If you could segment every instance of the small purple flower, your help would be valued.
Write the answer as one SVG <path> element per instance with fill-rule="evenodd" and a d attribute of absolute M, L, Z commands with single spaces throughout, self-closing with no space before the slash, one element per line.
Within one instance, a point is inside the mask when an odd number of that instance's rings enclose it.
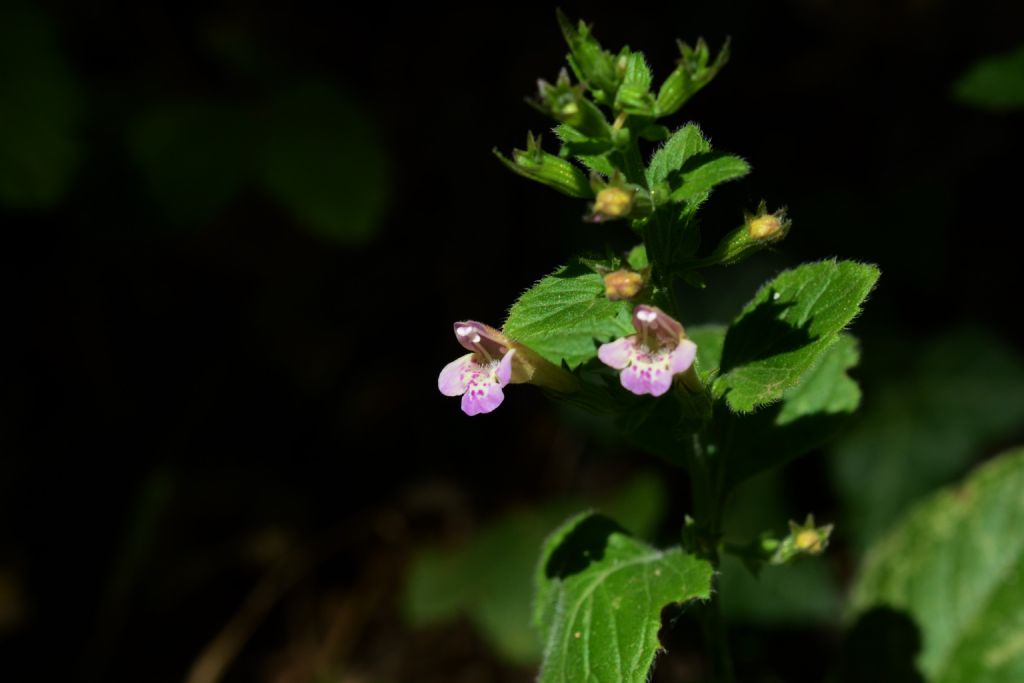
<path fill-rule="evenodd" d="M 495 329 L 475 321 L 462 321 L 454 324 L 455 335 L 460 344 L 472 352 L 447 364 L 441 372 L 438 381 L 438 389 L 446 396 L 462 396 L 461 407 L 468 416 L 491 412 L 503 402 L 503 388 L 511 382 L 513 357 L 516 352 L 505 337 Z"/>
<path fill-rule="evenodd" d="M 620 371 L 620 381 L 623 387 L 637 395 L 650 394 L 657 397 L 667 392 L 672 385 L 674 376 L 686 372 L 693 364 L 697 348 L 695 343 L 686 338 L 682 325 L 655 306 L 640 305 L 635 308 L 632 321 L 637 334 L 623 338 L 601 345 L 598 350 L 598 358 L 608 366 Z"/>

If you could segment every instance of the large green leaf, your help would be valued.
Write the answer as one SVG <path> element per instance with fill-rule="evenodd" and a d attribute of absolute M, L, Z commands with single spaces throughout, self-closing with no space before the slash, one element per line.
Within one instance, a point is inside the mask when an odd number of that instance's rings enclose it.
<path fill-rule="evenodd" d="M 539 678 L 540 683 L 563 683 L 591 681 L 615 681 L 619 683 L 646 683 L 655 657 L 661 647 L 658 637 L 662 609 L 670 604 L 710 597 L 712 568 L 710 564 L 677 548 L 659 551 L 630 536 L 608 518 L 591 513 L 585 513 L 570 520 L 553 534 L 546 544 L 537 572 L 538 590 L 535 619 L 545 642 L 544 657 Z"/>
<path fill-rule="evenodd" d="M 16 3 L 0 6 L 0 203 L 29 208 L 50 206 L 62 198 L 68 187 L 81 157 L 81 148 L 78 135 L 82 106 L 79 86 L 59 48 L 56 31 L 45 10 L 30 3 Z"/>
<path fill-rule="evenodd" d="M 605 288 L 602 277 L 577 263 L 560 269 L 553 274 L 544 278 L 523 294 L 511 308 L 503 330 L 511 338 L 528 346 L 553 363 L 560 364 L 564 361 L 569 367 L 574 368 L 596 356 L 596 343 L 635 333 L 631 321 L 631 307 L 628 301 L 610 301 L 604 295 Z"/>
<path fill-rule="evenodd" d="M 921 651 L 917 661 L 920 669 L 930 683 L 1019 683 L 1024 677 L 1024 476 L 1024 448 L 1006 454 L 975 472 L 960 486 L 944 490 L 916 506 L 894 530 L 871 550 L 851 595 L 855 614 L 883 606 L 907 612 L 921 634 Z"/>
<path fill-rule="evenodd" d="M 928 340 L 890 340 L 881 348 L 891 369 L 868 391 L 863 419 L 835 446 L 830 461 L 834 484 L 843 504 L 844 516 L 840 526 L 862 547 L 886 530 L 911 501 L 963 475 L 976 455 L 1018 432 L 1024 422 L 1024 358 L 998 339 L 978 329 L 962 329 Z"/>
<path fill-rule="evenodd" d="M 824 353 L 838 338 L 840 333 L 854 318 L 880 274 L 876 267 L 847 261 L 839 262 L 830 260 L 801 266 L 784 272 L 763 287 L 730 326 L 723 348 L 720 376 L 713 385 L 716 396 L 723 396 L 732 410 L 743 413 L 776 401 L 822 358 Z"/>
<path fill-rule="evenodd" d="M 1024 109 L 1024 44 L 1007 53 L 987 58 L 976 63 L 954 84 L 954 96 L 962 102 L 990 110 L 1001 111 Z"/>
<path fill-rule="evenodd" d="M 537 554 L 550 530 L 575 511 L 587 505 L 586 501 L 568 497 L 550 501 L 531 509 L 510 513 L 483 528 L 464 544 L 456 548 L 433 548 L 417 554 L 408 576 L 402 603 L 405 618 L 417 628 L 449 621 L 463 615 L 467 616 L 494 651 L 507 661 L 527 665 L 539 663 L 542 651 L 540 641 L 531 621 Z M 666 492 L 660 479 L 651 473 L 635 477 L 613 496 L 596 501 L 596 507 L 616 519 L 641 537 L 648 537 L 661 517 L 666 501 Z"/>

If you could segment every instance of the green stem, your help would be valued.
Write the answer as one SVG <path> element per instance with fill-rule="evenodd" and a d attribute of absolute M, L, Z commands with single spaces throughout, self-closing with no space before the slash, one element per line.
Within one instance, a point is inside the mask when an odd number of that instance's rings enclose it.
<path fill-rule="evenodd" d="M 694 436 L 690 467 L 695 519 L 700 540 L 699 551 L 712 565 L 716 571 L 716 579 L 712 599 L 700 613 L 701 624 L 707 646 L 711 648 L 716 681 L 720 683 L 733 683 L 735 678 L 725 624 L 721 614 L 717 573 L 719 562 L 718 548 L 721 531 L 724 502 L 723 497 L 724 469 L 721 462 L 709 460 L 702 433 Z"/>

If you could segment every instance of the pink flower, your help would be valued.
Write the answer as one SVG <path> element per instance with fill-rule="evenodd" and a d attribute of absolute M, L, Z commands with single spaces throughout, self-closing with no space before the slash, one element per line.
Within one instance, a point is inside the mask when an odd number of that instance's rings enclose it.
<path fill-rule="evenodd" d="M 461 321 L 454 324 L 455 335 L 460 344 L 472 352 L 447 364 L 440 373 L 438 387 L 441 393 L 447 396 L 462 396 L 461 407 L 468 416 L 491 412 L 503 402 L 503 389 L 512 379 L 512 360 L 516 352 L 505 337 L 495 329 L 475 321 Z"/>
<path fill-rule="evenodd" d="M 686 372 L 692 366 L 697 350 L 696 344 L 686 338 L 681 324 L 655 306 L 639 305 L 634 309 L 633 324 L 636 334 L 601 345 L 598 350 L 598 358 L 608 366 L 620 371 L 620 381 L 623 387 L 637 395 L 661 396 L 671 388 L 674 376 Z"/>

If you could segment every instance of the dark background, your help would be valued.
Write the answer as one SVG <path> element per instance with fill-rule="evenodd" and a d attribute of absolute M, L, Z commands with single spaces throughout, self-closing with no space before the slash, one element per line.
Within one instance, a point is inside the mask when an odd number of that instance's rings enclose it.
<path fill-rule="evenodd" d="M 196 657 L 247 604 L 258 612 L 223 680 L 314 680 L 315 657 L 363 674 L 337 680 L 530 680 L 531 674 L 495 662 L 465 624 L 423 633 L 403 626 L 395 607 L 405 561 L 423 543 L 453 537 L 511 507 L 570 491 L 599 491 L 633 467 L 661 467 L 652 457 L 594 439 L 530 387 L 512 387 L 498 412 L 470 420 L 435 390 L 437 372 L 461 352 L 451 333 L 451 321 L 470 317 L 497 325 L 520 291 L 581 249 L 599 249 L 609 238 L 626 247 L 622 227 L 579 222 L 587 207 L 509 174 L 490 153 L 524 146 L 527 129 L 542 133 L 552 125 L 523 103 L 539 76 L 553 81 L 566 53 L 551 8 L 503 4 L 460 8 L 373 3 L 358 7 L 226 2 L 124 7 L 42 3 L 40 12 L 80 93 L 74 136 L 81 152 L 64 192 L 34 206 L 0 206 L 6 244 L 0 251 L 5 350 L 0 360 L 0 596 L 9 618 L 0 622 L 0 676 L 5 680 L 183 680 Z M 794 230 L 776 252 L 714 277 L 707 292 L 683 292 L 683 323 L 727 321 L 765 276 L 789 264 L 833 255 L 878 263 L 883 279 L 855 328 L 864 345 L 863 379 L 892 371 L 891 342 L 906 350 L 955 325 L 978 324 L 1019 349 L 1019 253 L 1009 245 L 1020 225 L 1021 116 L 972 109 L 951 98 L 951 84 L 977 59 L 1013 48 L 1021 39 L 1024 13 L 1011 2 L 809 2 L 562 4 L 568 15 L 587 19 L 606 46 L 644 49 L 660 83 L 676 59 L 674 38 L 734 41 L 729 67 L 669 123 L 697 120 L 716 147 L 748 158 L 754 173 L 715 195 L 703 217 L 709 242 L 762 200 L 788 207 Z M 175 213 L 176 198 L 203 194 L 203 179 L 185 174 L 170 203 L 157 201 L 127 139 L 144 113 L 183 102 L 218 102 L 239 113 L 273 107 L 276 92 L 312 78 L 338 89 L 359 115 L 359 145 L 385 160 L 374 188 L 387 197 L 367 239 L 318 232 L 256 183 L 245 182 L 197 219 Z M 675 514 L 687 509 L 685 479 L 668 471 Z M 833 498 L 817 488 L 805 498 L 827 515 Z M 798 481 L 817 481 L 820 467 L 809 463 L 790 473 Z M 339 178 L 364 192 L 359 169 Z M 267 584 L 267 610 L 251 591 Z"/>

